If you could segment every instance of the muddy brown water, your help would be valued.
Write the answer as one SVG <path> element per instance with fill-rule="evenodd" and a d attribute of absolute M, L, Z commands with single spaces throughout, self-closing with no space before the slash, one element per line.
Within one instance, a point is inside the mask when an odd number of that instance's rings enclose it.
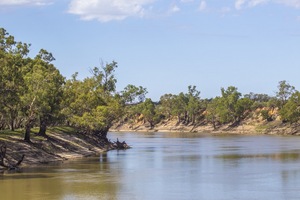
<path fill-rule="evenodd" d="M 35 168 L 25 169 L 18 173 L 6 173 L 0 176 L 0 200 L 37 199 L 50 200 L 54 199 L 65 200 L 73 200 L 82 199 L 86 200 L 103 199 L 158 200 L 176 199 L 227 200 L 254 200 L 258 199 L 287 200 L 300 199 L 300 137 L 266 136 L 245 136 L 229 135 L 215 136 L 180 133 L 126 133 L 109 133 L 109 137 L 114 141 L 118 137 L 120 141 L 124 140 L 134 148 L 124 151 L 112 151 L 93 157 Z"/>

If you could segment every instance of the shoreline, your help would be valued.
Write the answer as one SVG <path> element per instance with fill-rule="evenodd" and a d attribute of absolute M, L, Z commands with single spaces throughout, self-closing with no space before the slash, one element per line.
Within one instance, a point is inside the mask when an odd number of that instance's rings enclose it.
<path fill-rule="evenodd" d="M 142 124 L 136 123 L 137 124 L 132 124 L 127 123 L 119 124 L 110 129 L 111 132 L 162 132 L 173 133 L 171 132 L 180 133 L 189 133 L 215 135 L 229 134 L 232 135 L 293 135 L 297 136 L 300 135 L 300 125 L 294 124 L 287 124 L 280 122 L 282 121 L 276 120 L 271 122 L 261 121 L 254 122 L 253 120 L 243 121 L 238 125 L 234 126 L 226 124 L 218 126 L 215 130 L 212 125 L 208 124 L 192 125 L 176 124 L 176 121 L 172 120 L 167 121 L 163 122 L 156 125 L 152 128 L 146 123 Z"/>
<path fill-rule="evenodd" d="M 24 154 L 26 156 L 20 166 L 20 168 L 43 166 L 54 163 L 61 163 L 86 157 L 95 156 L 107 151 L 115 149 L 111 142 L 104 139 L 100 139 L 94 136 L 78 133 L 73 129 L 69 127 L 55 127 L 47 131 L 47 137 L 39 136 L 33 133 L 32 136 L 32 142 L 28 143 L 23 140 L 23 133 L 10 132 L 6 134 L 2 131 L 0 134 L 0 145 L 6 144 L 7 148 L 6 158 L 12 163 L 17 163 Z M 219 127 L 215 130 L 209 125 L 201 125 L 197 126 L 187 125 L 174 125 L 174 121 L 170 121 L 156 125 L 152 130 L 147 124 L 141 124 L 134 126 L 131 124 L 124 124 L 111 128 L 108 132 L 144 132 L 153 133 L 157 132 L 166 133 L 187 133 L 213 135 L 211 136 L 222 135 L 271 135 L 300 136 L 300 126 L 280 123 L 279 121 L 255 124 L 247 124 L 243 123 L 238 126 L 232 127 L 225 125 Z M 4 168 L 0 167 L 0 172 L 5 170 Z"/>
<path fill-rule="evenodd" d="M 31 167 L 44 166 L 51 163 L 61 163 L 67 161 L 98 155 L 99 154 L 114 149 L 105 139 L 101 139 L 94 137 L 90 135 L 86 135 L 78 133 L 74 130 L 68 127 L 59 127 L 55 128 L 52 128 L 52 130 L 47 132 L 47 137 L 38 136 L 32 133 L 32 142 L 28 143 L 23 140 L 23 134 L 16 134 L 12 135 L 8 134 L 4 135 L 3 132 L 0 132 L 0 145 L 6 145 L 6 158 L 5 160 L 11 163 L 17 163 L 23 155 L 25 155 L 24 159 L 19 168 L 26 168 Z M 5 171 L 6 168 L 0 167 L 0 171 Z"/>

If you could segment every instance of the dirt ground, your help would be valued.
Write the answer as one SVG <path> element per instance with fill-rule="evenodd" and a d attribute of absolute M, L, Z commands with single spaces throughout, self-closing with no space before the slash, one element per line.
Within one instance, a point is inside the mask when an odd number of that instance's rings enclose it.
<path fill-rule="evenodd" d="M 47 131 L 47 137 L 36 136 L 33 132 L 31 139 L 31 143 L 24 142 L 22 134 L 7 134 L 0 132 L 0 146 L 6 145 L 6 157 L 10 163 L 15 163 L 24 155 L 25 155 L 24 159 L 21 165 L 23 167 L 33 166 L 47 164 L 53 162 L 62 162 L 66 160 L 89 156 L 98 154 L 111 148 L 105 140 L 95 137 L 81 134 L 69 128 L 65 127 L 61 128 L 57 127 Z"/>

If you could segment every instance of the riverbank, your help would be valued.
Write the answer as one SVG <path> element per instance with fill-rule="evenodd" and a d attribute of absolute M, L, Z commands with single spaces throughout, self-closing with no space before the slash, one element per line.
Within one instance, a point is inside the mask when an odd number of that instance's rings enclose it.
<path fill-rule="evenodd" d="M 24 135 L 22 130 L 14 131 L 0 131 L 0 146 L 6 144 L 6 157 L 10 162 L 15 163 L 22 158 L 22 155 L 25 155 L 21 167 L 44 165 L 49 163 L 58 162 L 95 155 L 114 148 L 112 144 L 103 139 L 100 139 L 94 136 L 82 134 L 70 127 L 55 127 L 47 130 L 47 137 L 38 136 L 34 133 L 38 130 L 33 130 L 31 139 L 32 143 L 28 143 L 23 140 Z M 149 124 L 145 123 L 125 123 L 119 124 L 111 128 L 110 131 L 115 132 L 185 132 L 202 133 L 215 135 L 220 134 L 256 135 L 268 134 L 271 135 L 300 135 L 300 126 L 296 124 L 292 125 L 291 124 L 283 123 L 279 120 L 275 120 L 271 122 L 258 120 L 256 121 L 248 119 L 235 126 L 226 125 L 220 126 L 215 129 L 209 124 L 188 125 L 182 124 L 177 124 L 177 120 L 170 120 L 164 121 L 158 124 L 153 128 L 150 128 Z"/>
<path fill-rule="evenodd" d="M 5 144 L 7 148 L 6 151 L 6 158 L 13 163 L 15 163 L 21 159 L 22 155 L 26 155 L 21 165 L 23 167 L 42 165 L 54 162 L 62 162 L 70 159 L 74 159 L 84 157 L 95 155 L 108 150 L 112 147 L 104 139 L 100 139 L 94 136 L 81 134 L 76 132 L 73 128 L 67 127 L 56 127 L 48 130 L 47 133 L 47 137 L 37 136 L 34 132 L 31 139 L 32 143 L 28 143 L 23 140 L 23 134 L 21 130 L 12 132 L 13 131 L 4 131 L 0 132 L 0 144 L 1 146 Z"/>
<path fill-rule="evenodd" d="M 195 125 L 191 124 L 178 123 L 176 119 L 171 119 L 163 121 L 151 128 L 149 123 L 144 123 L 143 121 L 133 122 L 120 123 L 111 128 L 110 131 L 119 132 L 180 132 L 187 133 L 191 132 L 195 133 L 216 134 L 226 134 L 249 135 L 260 135 L 264 134 L 273 135 L 300 135 L 300 126 L 297 124 L 284 123 L 279 119 L 269 122 L 268 121 L 256 118 L 249 118 L 242 120 L 239 124 L 233 125 L 231 124 L 219 125 L 214 128 L 213 125 L 204 121 Z"/>

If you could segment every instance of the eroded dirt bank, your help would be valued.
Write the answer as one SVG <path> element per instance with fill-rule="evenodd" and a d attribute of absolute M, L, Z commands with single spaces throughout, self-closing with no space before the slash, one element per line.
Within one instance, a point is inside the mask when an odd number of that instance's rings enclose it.
<path fill-rule="evenodd" d="M 111 144 L 104 139 L 100 139 L 94 136 L 77 133 L 72 128 L 66 127 L 57 127 L 47 131 L 47 137 L 36 136 L 33 132 L 32 136 L 31 143 L 24 142 L 22 133 L 14 132 L 10 133 L 4 132 L 0 132 L 0 145 L 6 145 L 6 159 L 13 163 L 17 162 L 24 154 L 25 156 L 23 162 L 21 163 L 21 167 L 25 167 L 41 165 L 47 164 L 53 162 L 62 162 L 66 160 L 89 156 L 95 155 L 107 150 L 115 148 Z"/>

